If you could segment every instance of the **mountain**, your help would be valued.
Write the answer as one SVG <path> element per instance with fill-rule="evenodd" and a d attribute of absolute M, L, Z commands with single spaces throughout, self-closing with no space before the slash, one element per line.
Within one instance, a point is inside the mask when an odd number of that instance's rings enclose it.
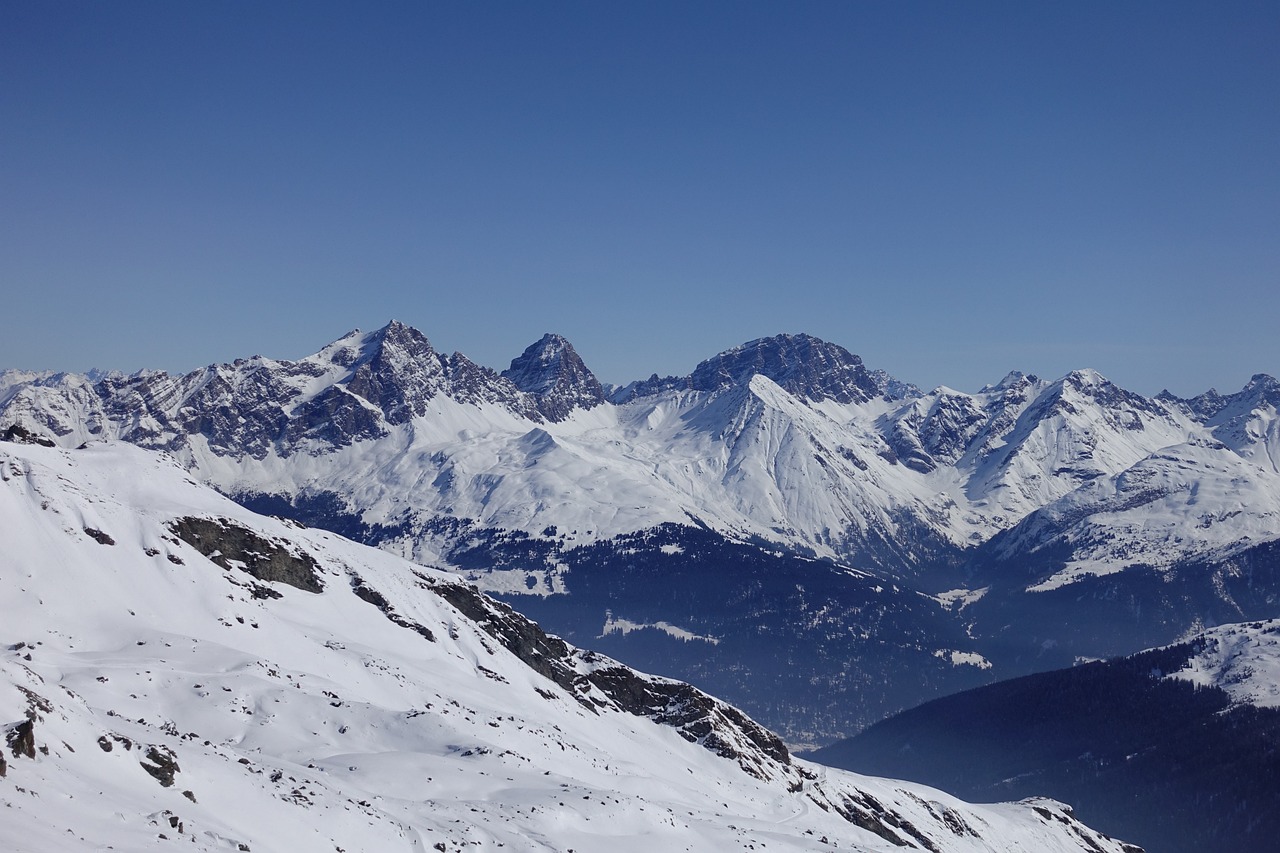
<path fill-rule="evenodd" d="M 70 450 L 13 440 L 0 446 L 0 519 L 6 534 L 0 588 L 6 646 L 0 658 L 0 716 L 5 736 L 0 768 L 0 847 L 31 852 L 93 849 L 313 850 L 615 849 L 815 849 L 970 851 L 1137 851 L 1081 825 L 1067 806 L 1047 800 L 975 807 L 930 788 L 830 770 L 792 757 L 781 740 L 732 707 L 680 682 L 644 675 L 598 654 L 574 648 L 455 577 L 296 523 L 256 515 L 198 483 L 166 456 L 111 442 Z"/>
<path fill-rule="evenodd" d="M 563 421 L 576 409 L 587 410 L 599 405 L 605 401 L 604 389 L 568 341 L 559 335 L 549 334 L 527 348 L 501 375 L 516 385 L 520 390 L 534 395 L 538 402 L 538 409 L 544 417 L 553 422 Z"/>
<path fill-rule="evenodd" d="M 859 772 L 888 773 L 954 789 L 976 799 L 1000 799 L 1036 791 L 1071 800 L 1083 820 L 1152 848 L 1178 853 L 1206 850 L 1274 851 L 1280 818 L 1280 624 L 1272 621 L 1219 626 L 1181 643 L 1109 661 L 1024 677 L 939 699 L 875 724 L 854 738 L 813 753 L 815 760 Z"/>
<path fill-rule="evenodd" d="M 795 398 L 808 401 L 832 400 L 839 403 L 858 403 L 868 401 L 882 392 L 875 379 L 865 368 L 860 358 L 841 347 L 804 334 L 759 339 L 728 350 L 699 364 L 689 378 L 689 386 L 695 390 L 710 392 L 747 385 L 757 375 L 766 377 Z"/>
<path fill-rule="evenodd" d="M 335 531 L 420 563 L 451 567 L 580 643 L 602 643 L 621 659 L 713 687 L 801 745 L 827 742 L 946 691 L 972 687 L 1004 677 L 1170 643 L 1197 626 L 1275 616 L 1280 548 L 1277 382 L 1258 375 L 1238 394 L 1143 398 L 1086 369 L 1052 380 L 1015 372 L 971 395 L 943 387 L 926 392 L 870 369 L 845 348 L 803 334 L 761 338 L 704 360 L 688 374 L 604 389 L 564 337 L 546 334 L 498 373 L 457 354 L 443 355 L 418 331 L 395 321 L 374 332 L 354 331 L 298 362 L 252 357 L 183 374 L 0 374 L 0 430 L 15 425 L 69 448 L 104 437 L 170 453 L 196 478 L 249 507 Z M 750 676 L 761 671 L 788 688 L 782 699 L 769 699 Z"/>
<path fill-rule="evenodd" d="M 1200 420 L 1212 430 L 1214 436 L 1243 457 L 1271 471 L 1280 471 L 1280 422 L 1277 418 L 1277 409 L 1280 405 L 1280 381 L 1264 374 L 1253 375 L 1241 392 L 1221 397 L 1215 390 L 1188 403 L 1188 408 L 1200 416 Z"/>
<path fill-rule="evenodd" d="M 993 591 L 970 610 L 971 619 L 1000 625 L 990 636 L 999 645 L 1010 644 L 1009 655 L 1023 662 L 1014 668 L 1028 672 L 1031 655 L 1065 665 L 1081 658 L 1109 657 L 1172 641 L 1197 626 L 1271 617 L 1280 611 L 1280 477 L 1231 450 L 1215 438 L 1196 438 L 1160 449 L 1118 474 L 1101 476 L 1037 510 L 982 545 L 972 559 L 975 582 Z M 1003 653 L 987 646 L 988 655 L 1002 661 Z"/>

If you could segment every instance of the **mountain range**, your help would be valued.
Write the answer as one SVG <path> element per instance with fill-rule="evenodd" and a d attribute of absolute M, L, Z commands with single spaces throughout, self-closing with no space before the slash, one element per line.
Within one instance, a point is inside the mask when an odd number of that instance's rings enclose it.
<path fill-rule="evenodd" d="M 629 663 L 693 681 L 743 706 L 796 745 L 819 746 L 934 696 L 1005 677 L 1166 644 L 1205 626 L 1275 616 L 1280 525 L 1280 382 L 1259 374 L 1237 393 L 1143 397 L 1085 369 L 1052 381 L 1016 372 L 972 395 L 941 387 L 927 392 L 873 369 L 842 347 L 803 334 L 763 338 L 708 358 L 684 377 L 653 377 L 616 387 L 600 384 L 565 338 L 547 334 L 499 372 L 435 350 L 425 335 L 399 322 L 371 332 L 353 331 L 300 361 L 252 357 L 184 374 L 0 374 L 0 429 L 14 427 L 66 447 L 113 439 L 169 454 L 194 477 L 248 507 L 324 527 L 421 564 L 456 570 L 574 642 L 599 648 Z"/>

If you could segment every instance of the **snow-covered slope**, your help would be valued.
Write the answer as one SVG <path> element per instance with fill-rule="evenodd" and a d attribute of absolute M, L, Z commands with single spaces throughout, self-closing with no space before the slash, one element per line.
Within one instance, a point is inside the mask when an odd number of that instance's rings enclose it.
<path fill-rule="evenodd" d="M 1132 850 L 1085 828 L 1063 806 L 1047 801 L 973 807 L 932 789 L 822 769 L 790 757 L 781 742 L 737 711 L 685 685 L 639 674 L 607 659 L 569 647 L 456 579 L 325 533 L 253 514 L 198 484 L 168 458 L 116 443 L 77 450 L 0 443 L 0 613 L 0 717 L 7 737 L 0 772 L 0 848 L 17 851 L 96 849 L 299 850 L 724 850 L 745 848 L 976 851 Z"/>
<path fill-rule="evenodd" d="M 1004 445 L 974 459 L 975 470 L 966 489 L 978 505 L 995 507 L 1004 518 L 1017 519 L 1099 477 L 1121 472 L 1158 449 L 1182 442 L 1197 429 L 1195 424 L 1170 407 L 1123 390 L 1092 370 L 1076 371 L 1042 389 L 1026 407 L 1002 439 Z"/>
<path fill-rule="evenodd" d="M 1204 439 L 1168 447 L 1147 457 L 1117 475 L 1100 477 L 1035 512 L 997 543 L 996 554 L 1006 560 L 1023 560 L 1041 550 L 1067 554 L 1065 565 L 1031 587 L 1032 592 L 1053 589 L 1083 577 L 1108 575 L 1135 566 L 1167 568 L 1193 560 L 1225 560 L 1242 550 L 1280 538 L 1280 476 L 1229 451 L 1217 440 Z"/>
<path fill-rule="evenodd" d="M 1165 677 L 1185 680 L 1203 686 L 1214 686 L 1226 691 L 1236 703 L 1268 708 L 1280 708 L 1280 620 L 1272 620 L 1224 625 L 1202 632 L 1189 640 L 1194 652 L 1182 667 Z"/>

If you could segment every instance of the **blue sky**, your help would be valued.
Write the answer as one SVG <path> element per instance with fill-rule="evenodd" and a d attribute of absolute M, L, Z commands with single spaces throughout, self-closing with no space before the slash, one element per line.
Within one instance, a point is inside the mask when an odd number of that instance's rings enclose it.
<path fill-rule="evenodd" d="M 754 337 L 801 330 L 838 343 L 907 381 L 973 390 L 1015 368 L 1048 376 L 1091 366 L 1137 392 L 1236 390 L 1255 372 L 1280 373 L 1280 6 L 1273 2 L 326 3 L 49 2 L 0 4 L 0 369 L 186 369 L 254 354 L 299 358 L 347 331 L 399 319 L 423 330 L 437 346 L 499 369 L 546 330 L 566 335 L 605 382 L 690 371 L 701 358 Z"/>

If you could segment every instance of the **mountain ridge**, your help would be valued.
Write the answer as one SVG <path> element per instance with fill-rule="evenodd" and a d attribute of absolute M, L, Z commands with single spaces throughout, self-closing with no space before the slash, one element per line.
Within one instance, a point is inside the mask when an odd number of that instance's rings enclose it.
<path fill-rule="evenodd" d="M 802 560 L 815 558 L 828 573 L 858 571 L 924 597 L 942 616 L 898 602 L 895 626 L 910 612 L 923 638 L 920 701 L 945 682 L 931 661 L 984 661 L 990 670 L 955 664 L 969 682 L 1170 642 L 1194 625 L 1272 616 L 1271 555 L 1280 542 L 1280 428 L 1271 379 L 1260 374 L 1240 393 L 1195 402 L 1134 394 L 1088 369 L 1050 380 L 1015 372 L 972 395 L 941 387 L 927 393 L 866 369 L 858 355 L 804 334 L 757 339 L 701 362 L 690 374 L 605 389 L 562 337 L 548 333 L 518 356 L 502 375 L 457 354 L 441 355 L 419 331 L 395 321 L 374 332 L 353 331 L 298 362 L 256 357 L 176 376 L 160 373 L 100 376 L 5 374 L 0 379 L 0 430 L 14 425 L 67 446 L 113 438 L 171 454 L 197 478 L 250 505 L 340 531 L 424 564 L 454 566 L 518 605 L 549 595 L 571 600 L 588 569 L 574 552 L 600 543 L 622 550 L 675 524 L 708 553 L 722 552 L 704 536 Z M 750 707 L 795 742 L 810 744 L 847 734 L 912 700 L 898 695 L 836 713 L 818 708 L 819 683 L 850 684 L 844 673 L 814 671 L 792 704 L 823 719 L 798 719 L 785 707 Z M 647 626 L 665 622 L 695 635 L 735 637 L 716 649 L 722 656 L 752 629 L 747 619 L 686 625 L 657 590 L 652 601 L 616 617 Z M 790 617 L 806 626 L 793 649 L 804 658 L 835 666 L 830 657 L 801 651 L 832 644 L 802 595 Z M 556 628 L 589 640 L 609 618 L 585 598 Z M 705 656 L 670 655 L 682 677 L 710 671 Z M 618 636 L 617 656 L 653 646 L 640 631 Z M 874 666 L 904 663 L 899 637 L 882 637 L 895 652 Z M 742 652 L 743 671 L 774 664 Z M 950 639 L 954 624 L 967 624 L 969 641 Z M 705 570 L 728 578 L 732 567 L 704 562 Z M 670 555 L 641 549 L 654 568 Z"/>

